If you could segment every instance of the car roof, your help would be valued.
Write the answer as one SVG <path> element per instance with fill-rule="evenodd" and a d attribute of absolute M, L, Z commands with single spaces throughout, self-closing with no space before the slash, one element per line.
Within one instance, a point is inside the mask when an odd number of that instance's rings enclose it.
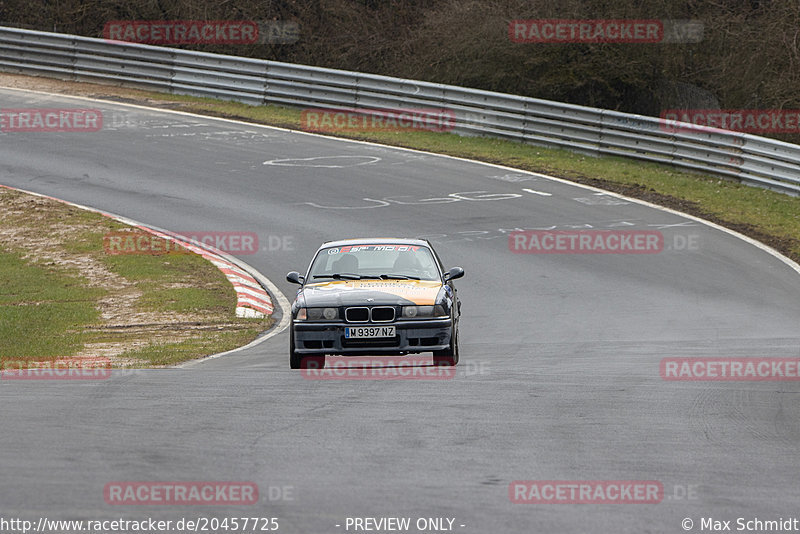
<path fill-rule="evenodd" d="M 350 245 L 389 244 L 412 245 L 424 246 L 430 248 L 430 243 L 426 240 L 422 239 L 396 238 L 389 237 L 385 238 L 358 238 L 324 242 L 320 248 L 334 247 L 338 247 Z"/>

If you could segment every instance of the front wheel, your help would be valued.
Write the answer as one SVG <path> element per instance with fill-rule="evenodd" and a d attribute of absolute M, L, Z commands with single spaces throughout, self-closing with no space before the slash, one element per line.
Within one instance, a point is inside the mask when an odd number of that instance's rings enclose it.
<path fill-rule="evenodd" d="M 456 324 L 453 329 L 451 335 L 450 345 L 447 349 L 441 350 L 433 351 L 433 364 L 436 366 L 454 366 L 458 364 L 459 358 L 458 329 Z"/>
<path fill-rule="evenodd" d="M 290 355 L 290 369 L 323 369 L 325 366 L 325 355 L 315 355 L 303 356 L 296 352 L 293 333 L 290 331 L 290 345 L 289 349 Z"/>
<path fill-rule="evenodd" d="M 294 337 L 290 327 L 290 344 L 289 348 L 290 356 L 290 369 L 300 369 L 301 367 L 302 356 L 295 351 Z"/>

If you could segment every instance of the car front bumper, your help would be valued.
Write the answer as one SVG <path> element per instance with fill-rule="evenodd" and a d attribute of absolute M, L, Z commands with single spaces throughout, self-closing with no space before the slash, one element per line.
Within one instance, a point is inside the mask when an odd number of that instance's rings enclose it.
<path fill-rule="evenodd" d="M 450 344 L 453 323 L 451 318 L 440 319 L 397 321 L 390 323 L 358 323 L 293 321 L 291 326 L 294 337 L 295 351 L 300 354 L 332 354 L 347 355 L 370 354 L 395 354 L 416 353 L 447 349 Z M 344 338 L 344 328 L 354 326 L 396 326 L 396 336 L 392 338 L 360 339 L 356 340 Z"/>

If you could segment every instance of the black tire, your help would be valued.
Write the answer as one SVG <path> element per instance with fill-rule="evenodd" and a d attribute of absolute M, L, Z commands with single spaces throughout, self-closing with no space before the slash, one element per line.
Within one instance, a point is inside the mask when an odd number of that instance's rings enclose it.
<path fill-rule="evenodd" d="M 290 326 L 290 344 L 289 348 L 290 356 L 290 369 L 301 369 L 302 358 L 295 350 L 294 340 L 293 337 L 293 333 Z"/>
<path fill-rule="evenodd" d="M 325 355 L 317 355 L 303 356 L 295 351 L 294 339 L 293 338 L 293 333 L 290 332 L 290 345 L 289 349 L 290 355 L 290 369 L 323 369 L 325 366 Z"/>
<path fill-rule="evenodd" d="M 458 364 L 459 360 L 458 328 L 456 324 L 453 329 L 451 336 L 450 345 L 448 349 L 433 351 L 433 364 L 436 366 L 454 366 Z"/>

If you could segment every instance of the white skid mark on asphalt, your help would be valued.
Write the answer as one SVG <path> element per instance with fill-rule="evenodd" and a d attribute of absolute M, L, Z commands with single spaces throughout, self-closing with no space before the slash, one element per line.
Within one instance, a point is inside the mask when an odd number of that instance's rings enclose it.
<path fill-rule="evenodd" d="M 527 188 L 523 188 L 522 190 L 533 194 L 544 196 L 552 196 L 552 194 L 550 193 L 538 191 L 531 189 Z"/>
<path fill-rule="evenodd" d="M 305 158 L 290 158 L 269 160 L 262 163 L 265 165 L 306 167 L 327 168 L 344 168 L 377 163 L 383 158 L 372 156 L 364 156 L 340 155 L 338 156 L 325 156 Z M 328 163 L 324 160 L 339 160 L 343 158 L 355 160 L 352 164 L 347 162 L 336 163 L 332 162 Z"/>
<path fill-rule="evenodd" d="M 697 224 L 692 221 L 687 221 L 679 223 L 648 224 L 649 227 L 654 227 L 660 230 L 669 228 L 682 227 L 691 227 Z"/>
<path fill-rule="evenodd" d="M 401 201 L 396 199 L 399 197 L 386 197 L 382 200 L 367 198 L 361 200 L 377 203 L 375 205 L 361 206 L 325 206 L 312 202 L 305 202 L 301 204 L 324 209 L 369 209 L 388 206 L 392 204 L 405 205 L 450 203 L 464 201 L 472 202 L 485 201 L 505 200 L 522 197 L 522 195 L 514 193 L 496 193 L 492 194 L 485 191 L 469 191 L 449 194 L 445 197 L 436 197 L 421 199 L 414 201 Z M 407 195 L 399 198 L 407 198 Z"/>
<path fill-rule="evenodd" d="M 608 206 L 625 205 L 630 203 L 620 198 L 602 194 L 597 196 L 573 198 L 574 200 L 587 205 L 603 205 Z"/>
<path fill-rule="evenodd" d="M 312 202 L 308 202 L 302 203 L 310 206 L 323 209 L 370 209 L 380 207 L 384 207 L 390 205 L 390 203 L 385 201 L 372 199 L 368 198 L 363 198 L 364 201 L 374 202 L 378 204 L 373 205 L 363 206 L 326 206 L 320 205 Z"/>
<path fill-rule="evenodd" d="M 505 175 L 496 175 L 488 176 L 488 178 L 504 181 L 511 182 L 533 181 L 537 179 L 527 175 L 515 174 L 507 174 Z"/>

